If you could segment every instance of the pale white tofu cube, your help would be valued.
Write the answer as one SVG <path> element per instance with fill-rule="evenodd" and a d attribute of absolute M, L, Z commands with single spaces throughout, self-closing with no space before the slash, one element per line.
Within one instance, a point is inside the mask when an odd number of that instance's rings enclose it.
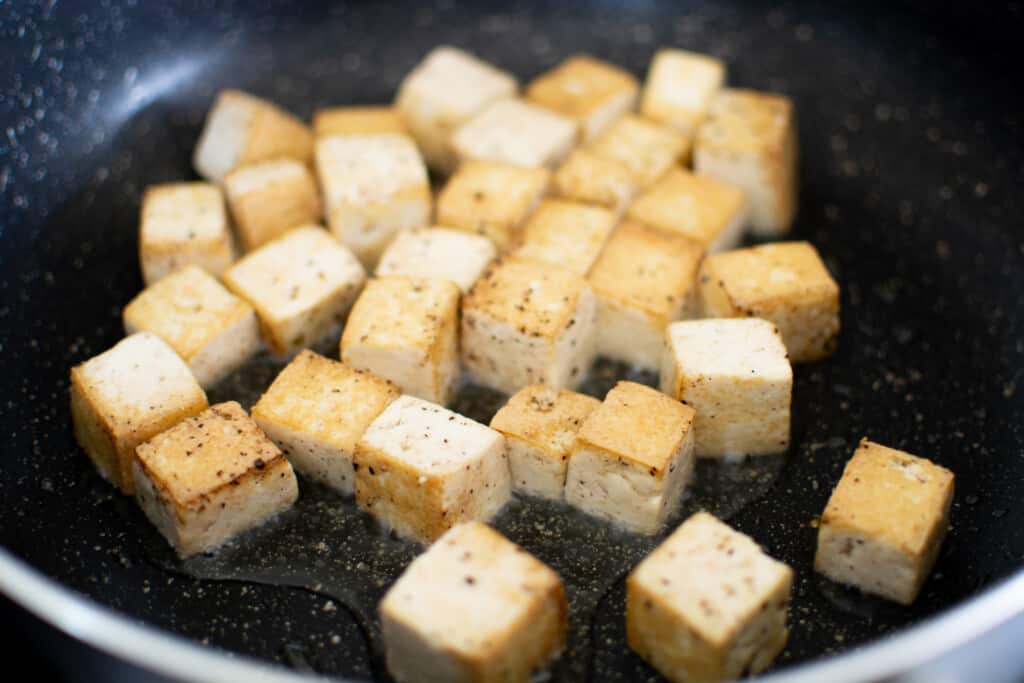
<path fill-rule="evenodd" d="M 288 355 L 314 344 L 341 322 L 365 283 L 366 273 L 356 257 L 320 227 L 304 226 L 293 230 L 247 255 L 226 272 L 223 279 L 227 287 L 254 307 L 260 320 L 264 341 L 275 355 Z"/>
<path fill-rule="evenodd" d="M 394 385 L 369 373 L 319 355 L 304 349 L 280 373 L 252 409 L 252 417 L 263 431 L 275 442 L 295 469 L 303 475 L 350 496 L 354 491 L 353 456 L 356 444 L 371 423 L 400 393 Z"/>
<path fill-rule="evenodd" d="M 506 436 L 513 489 L 531 495 L 553 499 L 562 499 L 569 459 L 578 430 L 587 416 L 601 403 L 597 399 L 571 391 L 555 389 L 541 385 L 531 385 L 516 392 L 491 420 L 490 426 Z"/>
<path fill-rule="evenodd" d="M 489 527 L 478 522 L 468 522 L 453 528 L 413 562 L 382 599 L 379 609 L 388 671 L 398 683 L 416 683 L 421 681 L 479 683 L 495 682 L 526 683 L 558 656 L 567 642 L 567 605 L 562 581 L 554 571 Z"/>
<path fill-rule="evenodd" d="M 188 417 L 206 409 L 208 405 L 206 395 L 185 363 L 168 344 L 155 335 L 143 332 L 129 336 L 108 350 L 76 366 L 71 369 L 71 411 L 74 435 L 101 475 L 125 493 L 133 493 L 131 462 L 137 445 Z"/>
<path fill-rule="evenodd" d="M 458 326 L 460 289 L 450 280 L 397 276 L 371 278 L 355 303 L 348 318 L 340 344 L 341 359 L 351 367 L 367 371 L 392 382 L 404 393 L 443 405 L 449 401 L 459 377 Z"/>
<path fill-rule="evenodd" d="M 214 549 L 240 533 L 260 525 L 272 516 L 290 507 L 298 497 L 297 482 L 290 463 L 237 402 L 219 403 L 138 446 L 132 469 L 137 502 L 153 524 L 182 557 Z"/>
<path fill-rule="evenodd" d="M 396 108 L 388 106 L 344 106 L 320 109 L 315 112 L 313 120 L 313 131 L 316 138 L 334 135 L 359 135 L 388 133 L 409 134 L 409 130 L 404 121 L 401 114 Z"/>
<path fill-rule="evenodd" d="M 318 188 L 312 174 L 306 165 L 292 159 L 277 159 L 239 167 L 224 177 L 224 188 L 237 234 L 245 250 L 252 250 L 302 224 L 321 224 L 323 216 Z"/>
<path fill-rule="evenodd" d="M 464 231 L 442 227 L 418 228 L 399 233 L 382 254 L 376 270 L 378 276 L 400 275 L 409 277 L 445 279 L 453 282 L 464 292 L 469 291 L 489 264 L 497 255 L 497 249 L 487 237 L 470 234 Z"/>
<path fill-rule="evenodd" d="M 458 127 L 495 100 L 513 96 L 519 87 L 513 76 L 461 50 L 448 46 L 436 47 L 399 85 L 395 104 L 428 163 L 434 169 L 444 173 L 452 171 L 456 165 L 456 158 L 450 147 L 451 136 Z"/>
<path fill-rule="evenodd" d="M 316 165 L 325 203 L 328 225 L 338 239 L 355 253 L 368 269 L 373 269 L 387 244 L 402 230 L 426 226 L 430 220 L 432 200 L 426 168 L 414 143 L 407 136 L 395 134 L 331 136 L 318 139 L 316 146 Z"/>
<path fill-rule="evenodd" d="M 587 416 L 577 434 L 569 462 L 565 488 L 565 501 L 587 513 L 617 523 L 629 530 L 645 534 L 656 534 L 676 509 L 692 473 L 694 462 L 694 410 L 650 387 L 621 380 L 606 396 L 603 402 Z"/>
<path fill-rule="evenodd" d="M 724 89 L 714 98 L 706 121 L 698 130 L 694 151 L 694 167 L 697 173 L 716 178 L 740 188 L 746 193 L 749 206 L 749 225 L 756 234 L 769 237 L 785 234 L 790 230 L 797 208 L 797 137 L 793 103 L 789 98 L 779 95 L 739 89 Z"/>
<path fill-rule="evenodd" d="M 493 266 L 462 300 L 461 348 L 462 360 L 476 382 L 508 394 L 530 384 L 544 384 L 557 388 L 572 388 L 578 385 L 588 371 L 594 356 L 596 308 L 595 296 L 584 279 L 575 273 L 545 264 L 517 259 L 508 259 Z"/>
<path fill-rule="evenodd" d="M 786 565 L 766 555 L 752 539 L 703 512 L 694 514 L 633 570 L 626 582 L 626 631 L 629 646 L 673 683 L 714 683 L 763 672 L 783 649 L 788 638 L 787 617 L 794 572 Z"/>
<path fill-rule="evenodd" d="M 311 131 L 302 121 L 268 101 L 236 90 L 225 90 L 220 93 L 208 114 L 194 152 L 193 165 L 199 175 L 212 182 L 220 182 L 227 173 L 240 166 L 277 158 L 291 158 L 306 163 L 311 159 L 313 138 Z"/>
<path fill-rule="evenodd" d="M 217 277 L 234 261 L 234 248 L 223 193 L 217 185 L 201 182 L 154 185 L 146 189 L 142 199 L 139 238 L 140 263 L 144 282 L 149 285 L 186 265 L 198 265 Z"/>
<path fill-rule="evenodd" d="M 543 262 L 562 267 L 583 276 L 587 274 L 598 257 L 617 222 L 616 215 L 611 211 L 600 207 L 559 199 L 548 199 L 543 201 L 524 225 L 522 244 L 512 253 L 515 257 Z"/>
<path fill-rule="evenodd" d="M 197 266 L 189 266 L 148 287 L 131 301 L 122 312 L 126 334 L 144 331 L 162 337 L 189 366 L 197 381 L 205 388 L 211 387 L 250 359 L 260 349 L 260 335 L 257 315 L 249 304 L 232 294 L 212 276 Z"/>
<path fill-rule="evenodd" d="M 511 490 L 505 440 L 499 432 L 435 404 L 410 396 L 402 396 L 389 405 L 371 424 L 357 444 L 354 463 L 356 500 L 360 507 L 402 536 L 429 544 L 459 522 L 473 520 L 485 521 L 498 512 L 509 499 Z"/>
<path fill-rule="evenodd" d="M 679 235 L 664 232 L 632 222 L 624 222 L 614 232 L 587 278 L 597 298 L 597 354 L 642 368 L 657 370 L 660 366 L 664 343 L 666 325 L 676 320 L 698 317 L 697 275 L 703 254 L 701 246 Z"/>
<path fill-rule="evenodd" d="M 494 102 L 457 129 L 452 138 L 452 148 L 461 162 L 470 159 L 495 161 L 530 167 L 554 167 L 564 160 L 575 143 L 578 127 L 573 120 L 518 99 L 502 99 Z"/>
<path fill-rule="evenodd" d="M 689 141 L 674 129 L 633 114 L 627 114 L 619 119 L 589 146 L 588 150 L 597 156 L 620 164 L 628 170 L 636 187 L 640 190 L 650 187 L 669 170 L 688 159 L 690 147 Z"/>
<path fill-rule="evenodd" d="M 640 112 L 646 117 L 673 127 L 687 138 L 692 140 L 699 126 L 705 119 L 713 98 L 723 85 L 726 77 L 726 68 L 722 61 L 706 55 L 675 49 L 662 49 L 655 53 L 650 65 L 640 100 Z"/>
<path fill-rule="evenodd" d="M 772 322 L 756 318 L 710 319 L 675 322 L 667 327 L 667 341 L 660 369 L 660 387 L 663 392 L 696 409 L 696 455 L 701 456 L 752 455 L 779 453 L 788 449 L 790 434 L 790 415 L 793 375 L 784 344 L 778 330 Z"/>
<path fill-rule="evenodd" d="M 632 175 L 626 166 L 616 161 L 604 158 L 584 149 L 575 149 L 558 169 L 553 177 L 553 194 L 558 197 L 596 205 L 611 210 L 618 216 L 622 215 L 636 193 L 636 184 Z"/>

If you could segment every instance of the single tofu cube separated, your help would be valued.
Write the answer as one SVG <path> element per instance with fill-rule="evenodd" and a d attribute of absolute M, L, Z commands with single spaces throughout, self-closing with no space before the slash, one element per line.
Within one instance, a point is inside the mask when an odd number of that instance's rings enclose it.
<path fill-rule="evenodd" d="M 787 615 L 794 577 L 790 567 L 766 555 L 753 540 L 704 512 L 694 514 L 633 570 L 626 582 L 626 631 L 629 646 L 673 683 L 712 683 L 739 678 L 746 673 L 758 674 L 767 668 L 784 647 L 788 638 Z"/>
<path fill-rule="evenodd" d="M 237 402 L 219 403 L 138 446 L 132 469 L 137 502 L 153 524 L 183 558 L 215 548 L 242 532 L 260 525 L 270 517 L 290 507 L 298 497 L 297 482 L 291 465 Z"/>
<path fill-rule="evenodd" d="M 589 514 L 618 523 L 629 530 L 645 534 L 655 534 L 674 512 L 692 473 L 694 461 L 694 410 L 649 387 L 621 380 L 606 396 L 603 402 L 589 414 L 579 429 L 569 462 L 565 491 L 566 502 Z"/>
<path fill-rule="evenodd" d="M 72 368 L 71 373 L 71 413 L 75 437 L 102 476 L 128 495 L 133 492 L 131 465 L 136 446 L 181 421 L 206 409 L 208 405 L 206 395 L 185 363 L 168 344 L 155 335 L 141 332 L 124 339 L 110 349 Z"/>
<path fill-rule="evenodd" d="M 252 409 L 252 417 L 263 431 L 273 440 L 296 470 L 304 476 L 329 486 L 346 495 L 354 493 L 353 457 L 356 444 L 371 423 L 400 393 L 394 385 L 369 373 L 305 350 L 298 354 L 280 373 Z"/>
<path fill-rule="evenodd" d="M 454 282 L 463 293 L 468 292 L 497 255 L 497 251 L 492 242 L 486 237 L 443 227 L 413 229 L 399 233 L 383 253 L 376 271 L 377 276 L 397 275 L 415 278 L 427 278 L 444 279 Z"/>
<path fill-rule="evenodd" d="M 320 109 L 314 114 L 313 123 L 314 136 L 318 138 L 334 135 L 358 135 L 391 133 L 408 134 L 408 129 L 399 111 L 391 106 L 345 106 Z"/>
<path fill-rule="evenodd" d="M 575 149 L 556 172 L 553 181 L 553 194 L 558 197 L 599 206 L 613 211 L 617 217 L 622 215 L 636 193 L 636 184 L 627 167 L 617 161 L 606 159 L 584 149 Z"/>
<path fill-rule="evenodd" d="M 527 494 L 550 499 L 562 499 L 569 459 L 578 431 L 586 418 L 601 403 L 597 399 L 571 391 L 555 389 L 541 385 L 531 385 L 516 392 L 491 420 L 490 426 L 503 434 L 507 440 L 510 471 L 514 490 Z"/>
<path fill-rule="evenodd" d="M 322 211 L 319 193 L 315 180 L 305 164 L 291 159 L 278 159 L 239 167 L 224 177 L 224 186 L 237 234 L 246 250 L 252 250 L 296 227 L 322 222 Z"/>
<path fill-rule="evenodd" d="M 494 161 L 529 167 L 547 167 L 552 168 L 564 160 L 576 142 L 578 124 L 571 119 L 519 99 L 502 99 L 491 103 L 457 130 L 452 137 L 452 148 L 460 161 L 471 159 Z"/>
<path fill-rule="evenodd" d="M 864 437 L 849 462 L 820 519 L 815 570 L 834 580 L 905 605 L 914 603 L 934 564 L 947 531 L 954 488 L 954 476 L 951 471 L 926 459 L 877 444 Z"/>
<path fill-rule="evenodd" d="M 514 253 L 514 257 L 547 263 L 564 268 L 583 276 L 587 274 L 597 259 L 617 222 L 615 214 L 609 210 L 576 202 L 556 199 L 543 200 L 536 212 L 528 219 L 523 232 L 523 242 Z"/>
<path fill-rule="evenodd" d="M 458 522 L 473 520 L 486 521 L 499 511 L 509 499 L 511 490 L 504 436 L 496 431 L 435 404 L 410 396 L 403 396 L 388 405 L 372 423 L 357 444 L 354 463 L 356 481 L 355 490 L 358 506 L 401 536 L 429 545 Z"/>
<path fill-rule="evenodd" d="M 554 571 L 488 526 L 471 521 L 454 527 L 412 563 L 381 601 L 379 609 L 387 668 L 396 681 L 404 683 L 455 681 L 470 683 L 510 682 L 525 683 L 555 659 L 565 647 L 567 635 L 567 605 L 562 581 Z"/>
<path fill-rule="evenodd" d="M 674 49 L 661 49 L 656 52 L 651 62 L 641 98 L 640 111 L 644 116 L 673 127 L 691 141 L 710 108 L 712 99 L 725 82 L 726 70 L 722 61 L 705 55 Z"/>

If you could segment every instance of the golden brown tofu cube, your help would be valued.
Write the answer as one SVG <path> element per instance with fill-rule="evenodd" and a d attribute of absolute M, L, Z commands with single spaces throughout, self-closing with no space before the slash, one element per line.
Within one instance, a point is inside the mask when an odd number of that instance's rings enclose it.
<path fill-rule="evenodd" d="M 673 129 L 633 114 L 627 114 L 619 119 L 588 147 L 589 151 L 600 157 L 623 164 L 631 174 L 638 189 L 648 188 L 670 169 L 688 159 L 689 141 Z"/>
<path fill-rule="evenodd" d="M 725 82 L 725 66 L 722 61 L 702 54 L 673 49 L 661 49 L 653 56 L 641 97 L 640 110 L 643 115 L 651 119 L 671 126 L 692 141 L 700 123 L 704 120 L 713 98 Z"/>
<path fill-rule="evenodd" d="M 399 112 L 392 106 L 346 106 L 321 109 L 316 112 L 313 119 L 314 135 L 319 138 L 334 135 L 358 135 L 391 133 L 408 134 L 409 132 Z"/>
<path fill-rule="evenodd" d="M 834 580 L 906 605 L 913 603 L 935 562 L 947 530 L 954 487 L 954 476 L 951 471 L 922 458 L 872 442 L 865 437 L 849 462 L 820 519 L 815 570 Z"/>
<path fill-rule="evenodd" d="M 245 250 L 252 250 L 298 226 L 321 223 L 323 216 L 319 193 L 315 180 L 306 165 L 291 159 L 278 159 L 240 167 L 224 176 L 224 187 L 236 230 Z"/>
<path fill-rule="evenodd" d="M 553 167 L 564 159 L 575 144 L 577 133 L 577 124 L 573 120 L 519 99 L 503 99 L 492 103 L 456 130 L 450 145 L 460 161 L 472 159 L 494 161 L 529 167 Z"/>
<path fill-rule="evenodd" d="M 495 246 L 488 237 L 468 233 L 464 231 L 439 227 L 413 229 L 399 233 L 383 253 L 376 271 L 377 276 L 398 275 L 410 277 L 445 279 L 454 282 L 464 292 L 468 292 L 497 254 Z"/>
<path fill-rule="evenodd" d="M 586 275 L 601 252 L 617 221 L 614 213 L 605 209 L 576 202 L 557 199 L 545 199 L 526 222 L 522 243 L 514 252 L 514 257 L 544 262 L 567 269 L 580 275 Z"/>
<path fill-rule="evenodd" d="M 553 194 L 558 197 L 596 205 L 612 210 L 617 216 L 622 215 L 636 192 L 635 182 L 627 167 L 617 162 L 603 158 L 583 149 L 575 149 L 554 174 Z"/>

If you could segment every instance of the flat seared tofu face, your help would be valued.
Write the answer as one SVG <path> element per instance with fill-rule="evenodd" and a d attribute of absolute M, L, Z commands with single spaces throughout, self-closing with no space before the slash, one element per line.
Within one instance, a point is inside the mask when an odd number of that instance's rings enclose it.
<path fill-rule="evenodd" d="M 417 67 L 407 75 L 399 87 L 395 104 L 430 167 L 443 173 L 451 172 L 456 167 L 456 159 L 450 144 L 452 135 L 458 127 L 495 100 L 514 96 L 519 85 L 513 76 L 461 50 L 448 46 L 441 46 L 431 51 Z"/>
<path fill-rule="evenodd" d="M 291 465 L 237 402 L 218 404 L 162 433 L 138 447 L 132 470 L 138 503 L 150 520 L 182 557 L 213 549 L 241 532 L 259 525 L 271 516 L 291 506 L 298 497 L 297 483 Z"/>
<path fill-rule="evenodd" d="M 712 255 L 704 262 L 699 279 L 702 305 L 705 317 L 758 317 L 772 321 L 778 327 L 793 362 L 817 360 L 832 354 L 837 344 L 840 327 L 840 297 L 839 286 L 832 277 L 814 246 L 806 242 L 770 244 Z"/>
<path fill-rule="evenodd" d="M 396 387 L 385 380 L 306 350 L 297 355 L 280 373 L 252 410 L 252 416 L 263 431 L 274 441 L 294 467 L 303 475 L 351 496 L 354 490 L 353 456 L 356 444 L 370 424 L 399 393 Z"/>
<path fill-rule="evenodd" d="M 793 577 L 792 569 L 764 554 L 755 542 L 704 512 L 693 515 L 636 567 L 627 580 L 626 634 L 630 647 L 674 683 L 711 683 L 723 680 L 734 680 L 747 672 L 755 674 L 765 670 L 783 648 L 789 636 L 786 621 Z"/>
<path fill-rule="evenodd" d="M 401 231 L 427 225 L 430 219 L 432 200 L 426 168 L 413 140 L 404 135 L 391 134 L 330 136 L 318 139 L 316 146 L 316 168 L 325 203 L 328 224 L 338 239 L 355 253 L 368 269 L 373 269 L 387 244 Z"/>
<path fill-rule="evenodd" d="M 142 200 L 139 241 L 140 261 L 144 281 L 148 286 L 186 265 L 198 265 L 217 277 L 234 261 L 234 251 L 223 194 L 219 187 L 210 183 L 194 182 L 156 185 L 147 188 Z"/>
<path fill-rule="evenodd" d="M 567 159 L 558 169 L 554 176 L 553 194 L 558 197 L 596 205 L 611 210 L 618 216 L 622 214 L 631 201 L 636 191 L 635 183 L 632 175 L 626 166 L 616 161 L 603 158 L 584 149 L 577 149 L 572 151 Z"/>
<path fill-rule="evenodd" d="M 412 563 L 385 596 L 379 606 L 388 671 L 400 683 L 414 683 L 420 681 L 528 681 L 535 672 L 547 666 L 564 649 L 567 635 L 567 605 L 561 580 L 551 569 L 483 523 L 468 522 L 454 527 Z"/>
<path fill-rule="evenodd" d="M 600 405 L 588 415 L 578 433 L 569 463 L 565 492 L 567 502 L 589 514 L 615 522 L 630 530 L 646 534 L 655 534 L 675 509 L 693 470 L 694 410 L 646 386 L 620 380 Z"/>
<path fill-rule="evenodd" d="M 699 309 L 697 296 L 696 275 L 704 253 L 701 247 L 687 238 L 630 222 L 625 222 L 616 229 L 587 278 L 597 298 L 597 353 L 644 368 L 658 369 L 663 351 L 666 326 L 672 321 L 696 317 Z"/>
<path fill-rule="evenodd" d="M 207 408 L 207 397 L 187 366 L 168 344 L 153 334 L 142 332 L 127 337 L 110 349 L 72 368 L 71 373 L 71 411 L 75 437 L 103 477 L 127 494 L 133 493 L 131 462 L 136 446 L 180 421 Z"/>
<path fill-rule="evenodd" d="M 468 292 L 489 264 L 497 255 L 497 251 L 490 239 L 481 235 L 473 235 L 464 231 L 440 227 L 407 230 L 396 236 L 384 252 L 376 270 L 378 276 L 397 275 L 416 278 L 431 278 L 448 280 L 455 283 L 462 292 Z"/>
<path fill-rule="evenodd" d="M 575 143 L 577 134 L 577 124 L 571 119 L 518 99 L 503 99 L 492 103 L 460 127 L 452 137 L 452 148 L 460 160 L 474 159 L 503 162 L 528 167 L 554 167 L 565 158 Z"/>
<path fill-rule="evenodd" d="M 589 146 L 589 151 L 600 157 L 622 164 L 630 173 L 636 186 L 642 190 L 651 186 L 670 169 L 688 158 L 689 144 L 685 138 L 673 129 L 632 114 L 623 116 Z"/>
<path fill-rule="evenodd" d="M 387 407 L 373 422 L 358 443 L 355 456 L 356 500 L 360 507 L 402 536 L 428 545 L 460 521 L 490 519 L 510 498 L 509 470 L 504 437 L 496 431 L 435 404 L 409 396 L 402 396 Z"/>
<path fill-rule="evenodd" d="M 237 167 L 271 159 L 290 158 L 306 164 L 311 158 L 313 137 L 311 131 L 302 121 L 268 101 L 236 90 L 224 90 L 218 96 L 207 117 L 193 156 L 193 165 L 199 175 L 213 182 L 221 182 L 225 175 Z"/>
<path fill-rule="evenodd" d="M 463 164 L 440 192 L 437 201 L 437 222 L 445 226 L 484 236 L 492 241 L 501 254 L 519 242 L 522 225 L 547 192 L 551 178 L 550 170 L 536 168 L 527 168 L 503 163 L 480 161 L 470 161 Z"/>
<path fill-rule="evenodd" d="M 877 444 L 864 438 L 846 468 L 820 520 L 815 570 L 832 579 L 906 605 L 913 604 L 934 564 L 947 531 L 954 488 L 954 476 L 952 472 L 923 458 Z"/>
<path fill-rule="evenodd" d="M 391 133 L 408 134 L 408 129 L 397 109 L 386 106 L 348 106 L 321 109 L 316 112 L 313 119 L 313 130 L 316 138 L 334 135 L 358 135 Z"/>
<path fill-rule="evenodd" d="M 459 376 L 458 325 L 460 290 L 452 281 L 439 279 L 384 276 L 370 280 L 350 313 L 341 341 L 341 358 L 346 364 L 375 374 L 394 383 L 402 392 L 443 405 L 449 401 Z"/>
<path fill-rule="evenodd" d="M 188 266 L 148 287 L 131 301 L 123 311 L 124 326 L 127 334 L 143 331 L 157 335 L 169 344 L 180 357 L 187 362 L 197 381 L 205 388 L 211 387 L 243 364 L 258 351 L 260 344 L 259 324 L 254 309 L 246 302 L 230 293 L 212 276 L 197 266 Z"/>
<path fill-rule="evenodd" d="M 714 96 L 724 84 L 726 73 L 725 64 L 721 61 L 702 54 L 673 49 L 662 49 L 657 52 L 651 62 L 641 97 L 640 111 L 644 116 L 672 127 L 689 139 L 693 138 L 707 114 Z"/>
<path fill-rule="evenodd" d="M 743 190 L 712 178 L 696 175 L 681 168 L 672 168 L 648 190 L 637 197 L 626 213 L 628 218 L 665 231 L 680 234 L 700 244 L 709 252 L 734 248 L 741 241 L 747 214 L 746 202 Z"/>
<path fill-rule="evenodd" d="M 797 141 L 793 103 L 784 96 L 739 89 L 724 89 L 714 97 L 706 122 L 699 129 L 694 150 L 694 166 L 698 174 L 710 176 L 740 188 L 746 193 L 749 206 L 749 224 L 756 235 L 777 236 L 789 232 L 796 212 L 797 178 L 796 160 Z"/>
<path fill-rule="evenodd" d="M 557 199 L 543 200 L 536 212 L 528 219 L 523 232 L 523 243 L 514 253 L 514 257 L 542 262 L 561 267 L 583 276 L 587 274 L 603 248 L 617 221 L 615 214 L 609 210 L 576 202 Z"/>
<path fill-rule="evenodd" d="M 526 98 L 533 103 L 575 120 L 580 127 L 583 142 L 590 142 L 605 131 L 614 121 L 635 107 L 639 88 L 636 78 L 631 74 L 613 65 L 586 55 L 576 55 L 568 59 L 554 69 L 537 77 L 526 87 Z"/>
<path fill-rule="evenodd" d="M 343 319 L 365 282 L 365 271 L 352 253 L 321 228 L 308 226 L 295 229 L 246 256 L 225 273 L 224 281 L 228 288 L 247 301 L 256 309 L 266 343 L 274 354 L 283 355 L 294 353 L 315 343 Z"/>
<path fill-rule="evenodd" d="M 696 409 L 696 452 L 697 456 L 755 455 L 785 452 L 789 444 L 792 371 L 782 339 L 773 323 L 759 319 L 740 319 L 706 319 L 671 323 L 667 329 L 667 340 L 660 371 L 660 387 L 663 392 Z"/>
<path fill-rule="evenodd" d="M 463 363 L 478 383 L 509 394 L 529 384 L 544 384 L 557 388 L 574 388 L 583 379 L 593 359 L 595 342 L 596 302 L 591 289 L 583 278 L 569 271 L 543 264 L 519 259 L 507 259 L 494 265 L 462 300 L 461 353 Z"/>
<path fill-rule="evenodd" d="M 322 222 L 322 211 L 318 189 L 315 180 L 305 164 L 291 159 L 278 159 L 240 167 L 224 177 L 224 186 L 236 230 L 245 249 L 252 250 L 296 227 L 307 224 L 313 224 Z"/>
<path fill-rule="evenodd" d="M 541 385 L 531 385 L 516 392 L 491 420 L 490 426 L 506 436 L 512 485 L 516 491 L 550 499 L 562 499 L 568 464 L 577 433 L 584 420 L 601 403 L 597 399 L 570 391 L 555 389 Z"/>

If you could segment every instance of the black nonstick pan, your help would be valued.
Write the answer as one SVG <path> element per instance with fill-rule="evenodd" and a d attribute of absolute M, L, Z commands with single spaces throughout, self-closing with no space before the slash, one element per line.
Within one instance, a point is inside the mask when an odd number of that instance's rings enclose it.
<path fill-rule="evenodd" d="M 801 197 L 794 237 L 816 243 L 842 287 L 843 332 L 834 358 L 795 367 L 793 446 L 785 456 L 729 465 L 700 464 L 697 485 L 679 515 L 703 507 L 725 518 L 796 569 L 790 643 L 772 671 L 791 680 L 866 680 L 887 677 L 926 662 L 954 680 L 1012 680 L 1024 670 L 1024 578 L 1024 314 L 1024 134 L 1021 129 L 1024 82 L 1016 51 L 1021 7 L 884 3 L 599 2 L 429 3 L 79 3 L 51 2 L 0 4 L 0 524 L 0 586 L 9 598 L 88 644 L 150 669 L 186 679 L 272 679 L 289 670 L 360 680 L 382 678 L 374 603 L 418 549 L 381 532 L 353 503 L 303 482 L 297 510 L 217 554 L 180 564 L 133 504 L 102 482 L 71 437 L 67 370 L 121 338 L 120 308 L 141 289 L 136 238 L 139 197 L 148 184 L 194 177 L 189 158 L 204 115 L 218 89 L 233 86 L 267 96 L 307 118 L 317 105 L 389 102 L 401 77 L 436 44 L 454 43 L 527 79 L 574 52 L 589 52 L 643 75 L 654 49 L 670 45 L 711 53 L 729 62 L 729 82 L 793 96 L 799 113 Z M 891 605 L 830 584 L 812 573 L 816 519 L 858 440 L 864 436 L 935 460 L 957 473 L 952 530 L 919 600 L 910 608 Z M 523 499 L 512 504 L 495 524 L 557 569 L 568 583 L 573 624 L 570 650 L 553 672 L 554 680 L 632 681 L 657 677 L 624 643 L 622 577 L 656 541 L 639 539 L 568 511 Z M 253 400 L 281 365 L 261 357 L 211 392 L 211 400 Z M 503 398 L 466 386 L 456 409 L 486 420 Z M 627 370 L 599 362 L 586 387 L 598 395 Z"/>

